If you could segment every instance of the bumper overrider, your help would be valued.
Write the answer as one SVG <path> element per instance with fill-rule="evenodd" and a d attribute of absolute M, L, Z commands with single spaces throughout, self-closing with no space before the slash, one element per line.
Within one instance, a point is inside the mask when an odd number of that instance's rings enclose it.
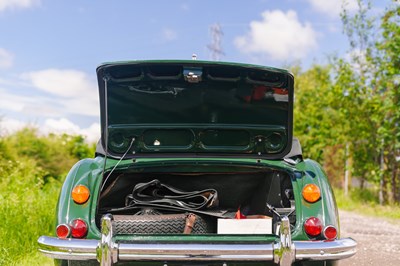
<path fill-rule="evenodd" d="M 236 261 L 272 261 L 279 265 L 291 265 L 294 261 L 305 260 L 337 260 L 347 258 L 355 254 L 357 243 L 351 238 L 340 239 L 332 241 L 292 241 L 291 236 L 289 219 L 283 216 L 279 232 L 280 238 L 274 243 L 261 244 L 257 243 L 251 244 L 181 244 L 175 243 L 167 244 L 153 243 L 119 243 L 113 241 L 112 215 L 108 214 L 102 217 L 101 226 L 101 240 L 79 239 L 60 239 L 55 237 L 41 236 L 38 240 L 40 252 L 47 256 L 55 259 L 72 260 L 93 260 L 97 259 L 101 265 L 112 265 L 120 261 L 219 261 L 223 262 Z"/>

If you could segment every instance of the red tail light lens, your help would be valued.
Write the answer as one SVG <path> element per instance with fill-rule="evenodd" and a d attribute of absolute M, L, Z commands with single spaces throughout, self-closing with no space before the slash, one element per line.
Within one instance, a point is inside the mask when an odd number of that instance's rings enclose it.
<path fill-rule="evenodd" d="M 314 217 L 311 217 L 307 219 L 304 224 L 304 229 L 306 233 L 310 236 L 315 237 L 320 235 L 322 231 L 322 223 L 318 218 Z"/>
<path fill-rule="evenodd" d="M 87 225 L 85 221 L 81 219 L 74 219 L 70 224 L 71 229 L 71 233 L 72 237 L 77 238 L 82 238 L 86 236 L 88 229 Z"/>
<path fill-rule="evenodd" d="M 330 225 L 329 225 L 327 226 L 326 226 L 323 233 L 325 238 L 328 240 L 332 240 L 336 239 L 337 235 L 337 230 L 334 226 Z"/>
<path fill-rule="evenodd" d="M 68 225 L 64 224 L 59 224 L 61 225 L 58 225 L 56 229 L 56 233 L 57 237 L 63 239 L 67 238 L 70 234 L 70 229 Z"/>

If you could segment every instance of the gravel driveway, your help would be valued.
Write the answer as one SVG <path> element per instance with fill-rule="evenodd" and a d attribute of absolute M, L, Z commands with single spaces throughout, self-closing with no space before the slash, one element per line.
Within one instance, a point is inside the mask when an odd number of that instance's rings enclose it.
<path fill-rule="evenodd" d="M 357 251 L 356 255 L 348 259 L 341 261 L 340 265 L 368 265 L 391 266 L 400 266 L 400 221 L 396 221 L 390 222 L 380 217 L 370 217 L 346 211 L 340 211 L 340 215 L 341 237 L 351 237 L 358 242 Z"/>

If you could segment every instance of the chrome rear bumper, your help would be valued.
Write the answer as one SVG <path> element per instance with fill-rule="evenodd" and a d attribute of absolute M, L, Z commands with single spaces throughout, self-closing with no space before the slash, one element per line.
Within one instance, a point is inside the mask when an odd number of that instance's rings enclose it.
<path fill-rule="evenodd" d="M 114 242 L 112 228 L 112 215 L 107 215 L 102 218 L 102 238 L 100 241 L 96 240 L 76 239 L 60 239 L 53 237 L 42 236 L 38 239 L 39 249 L 46 256 L 57 259 L 74 260 L 92 260 L 97 259 L 101 265 L 111 265 L 119 261 L 219 261 L 223 262 L 236 261 L 273 261 L 280 265 L 291 265 L 293 261 L 302 260 L 337 260 L 346 258 L 355 254 L 356 250 L 356 243 L 353 239 L 349 238 L 332 241 L 292 241 L 291 238 L 288 219 L 283 218 L 280 230 L 280 240 L 269 244 L 178 244 L 154 244 L 122 243 Z"/>

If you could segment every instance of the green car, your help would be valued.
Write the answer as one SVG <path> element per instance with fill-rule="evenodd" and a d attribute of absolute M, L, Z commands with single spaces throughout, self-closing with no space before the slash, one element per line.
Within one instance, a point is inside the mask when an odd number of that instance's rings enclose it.
<path fill-rule="evenodd" d="M 299 142 L 293 135 L 294 76 L 285 70 L 267 67 L 243 64 L 192 60 L 188 61 L 139 61 L 107 63 L 97 67 L 101 116 L 101 138 L 97 146 L 95 158 L 81 160 L 70 170 L 62 188 L 57 206 L 55 236 L 42 236 L 38 239 L 40 252 L 54 259 L 57 265 L 249 265 L 335 265 L 337 261 L 355 255 L 357 242 L 350 238 L 340 238 L 338 212 L 332 190 L 320 165 L 310 159 L 303 159 Z"/>

